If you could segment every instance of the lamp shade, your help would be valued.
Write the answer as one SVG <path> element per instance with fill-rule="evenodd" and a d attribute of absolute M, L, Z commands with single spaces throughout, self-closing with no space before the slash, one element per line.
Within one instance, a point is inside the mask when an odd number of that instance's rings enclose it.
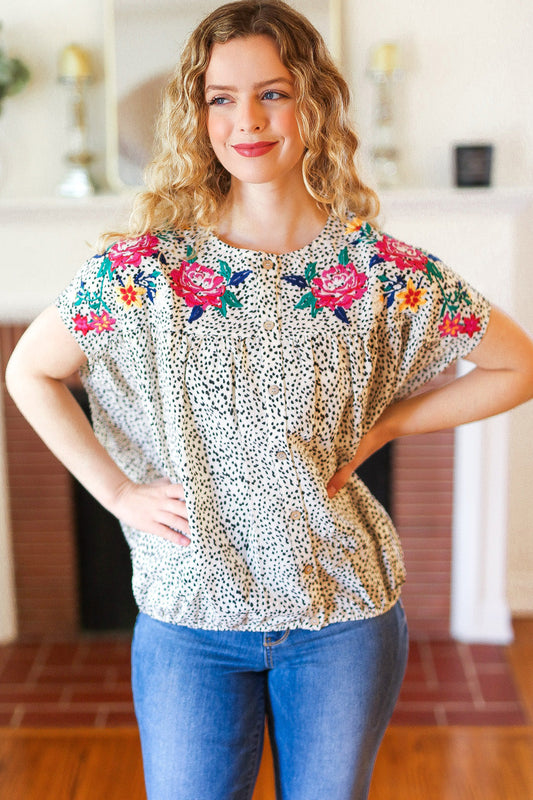
<path fill-rule="evenodd" d="M 90 58 L 88 52 L 76 44 L 70 44 L 63 49 L 60 54 L 58 68 L 58 76 L 60 80 L 87 79 L 92 76 L 92 72 Z"/>

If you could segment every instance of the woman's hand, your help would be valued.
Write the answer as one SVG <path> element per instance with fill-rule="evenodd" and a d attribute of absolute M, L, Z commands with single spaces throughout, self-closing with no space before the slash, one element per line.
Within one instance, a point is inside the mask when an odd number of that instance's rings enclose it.
<path fill-rule="evenodd" d="M 182 484 L 174 484 L 166 479 L 161 479 L 152 483 L 146 484 L 136 484 L 128 480 L 124 481 L 118 488 L 115 500 L 109 504 L 109 510 L 122 522 L 144 532 L 156 535 L 180 546 L 186 546 L 190 544 L 190 531 Z"/>
<path fill-rule="evenodd" d="M 353 459 L 338 470 L 330 480 L 327 486 L 327 492 L 330 499 L 339 491 L 343 488 L 355 471 L 374 453 L 387 443 L 393 437 L 388 433 L 389 429 L 386 420 L 386 415 L 383 415 L 369 432 L 361 438 L 357 451 Z"/>

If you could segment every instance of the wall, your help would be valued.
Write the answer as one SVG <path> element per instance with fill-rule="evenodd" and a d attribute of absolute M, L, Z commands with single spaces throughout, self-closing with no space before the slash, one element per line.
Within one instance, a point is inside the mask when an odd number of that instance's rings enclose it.
<path fill-rule="evenodd" d="M 451 183 L 451 144 L 470 139 L 488 139 L 496 145 L 495 176 L 496 185 L 533 184 L 533 94 L 530 90 L 530 76 L 533 70 L 533 3 L 516 0 L 466 0 L 456 5 L 435 0 L 344 0 L 344 66 L 354 88 L 357 122 L 363 141 L 368 142 L 371 134 L 372 87 L 365 74 L 370 45 L 390 38 L 398 41 L 405 53 L 405 75 L 398 87 L 399 113 L 399 137 L 404 153 L 403 175 L 406 185 L 442 187 Z M 65 91 L 56 81 L 57 53 L 72 40 L 90 48 L 98 74 L 90 93 L 91 144 L 96 156 L 94 173 L 104 184 L 104 96 L 103 77 L 105 0 L 48 0 L 45 11 L 37 0 L 18 0 L 3 7 L 4 37 L 8 53 L 24 58 L 34 73 L 32 82 L 22 95 L 7 100 L 0 121 L 0 157 L 7 165 L 7 176 L 0 178 L 0 198 L 51 196 L 63 173 L 62 156 L 66 141 Z M 533 410 L 531 405 L 512 413 L 511 500 L 509 523 L 509 590 L 513 610 L 533 613 L 533 538 L 530 533 L 532 482 L 528 444 L 533 438 Z M 530 245 L 524 232 L 520 264 L 521 276 L 517 292 L 518 317 L 530 331 L 533 327 L 527 295 L 520 287 L 526 284 Z M 0 266 L 3 276 L 14 267 L 5 257 Z M 524 221 L 524 231 L 531 229 L 531 214 Z"/>

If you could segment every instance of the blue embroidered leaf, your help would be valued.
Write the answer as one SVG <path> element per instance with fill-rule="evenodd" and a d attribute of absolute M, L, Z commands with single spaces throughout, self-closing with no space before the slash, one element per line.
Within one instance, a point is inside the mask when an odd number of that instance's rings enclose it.
<path fill-rule="evenodd" d="M 386 307 L 389 308 L 391 307 L 395 299 L 395 293 L 392 291 L 386 295 Z"/>
<path fill-rule="evenodd" d="M 197 320 L 201 317 L 203 313 L 203 309 L 202 306 L 198 305 L 199 306 L 194 306 L 189 317 L 188 322 L 191 323 Z"/>
<path fill-rule="evenodd" d="M 229 281 L 229 286 L 237 286 L 244 282 L 246 279 L 252 272 L 251 270 L 242 271 L 236 272 L 232 275 Z"/>
<path fill-rule="evenodd" d="M 226 282 L 230 281 L 232 273 L 228 263 L 222 260 L 219 260 L 219 273 L 225 278 Z"/>
<path fill-rule="evenodd" d="M 385 259 L 384 259 L 380 256 L 376 254 L 370 259 L 368 266 L 370 268 L 378 264 L 385 263 Z"/>
<path fill-rule="evenodd" d="M 189 245 L 187 245 L 186 252 L 187 260 L 189 263 L 193 263 L 196 261 L 197 257 L 195 249 L 193 248 Z"/>
<path fill-rule="evenodd" d="M 232 292 L 226 290 L 221 299 L 229 306 L 235 308 L 241 308 L 242 304 Z"/>
<path fill-rule="evenodd" d="M 309 262 L 306 267 L 305 274 L 305 279 L 308 285 L 310 284 L 317 274 L 316 262 Z M 305 285 L 301 287 L 301 288 L 305 288 Z"/>
<path fill-rule="evenodd" d="M 168 263 L 164 254 L 162 251 L 155 251 L 157 252 L 152 255 L 156 256 L 160 264 L 166 265 Z"/>
<path fill-rule="evenodd" d="M 309 292 L 302 296 L 302 297 L 296 305 L 294 309 L 304 309 L 310 307 L 314 308 L 316 304 L 315 298 L 311 292 Z"/>
<path fill-rule="evenodd" d="M 341 307 L 337 306 L 335 309 L 334 313 L 336 317 L 340 319 L 342 322 L 346 324 L 350 324 L 350 323 L 345 310 Z"/>
<path fill-rule="evenodd" d="M 347 265 L 349 262 L 348 248 L 346 247 L 340 251 L 339 256 L 339 264 L 343 265 Z"/>
<path fill-rule="evenodd" d="M 291 284 L 299 288 L 304 289 L 308 288 L 308 284 L 304 277 L 300 275 L 287 275 L 282 277 L 282 279 Z"/>

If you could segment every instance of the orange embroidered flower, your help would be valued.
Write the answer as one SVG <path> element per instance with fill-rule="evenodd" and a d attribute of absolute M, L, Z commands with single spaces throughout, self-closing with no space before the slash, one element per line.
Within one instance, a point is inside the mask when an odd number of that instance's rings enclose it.
<path fill-rule="evenodd" d="M 357 217 L 346 224 L 345 230 L 346 234 L 354 233 L 360 229 L 363 224 L 363 220 Z"/>
<path fill-rule="evenodd" d="M 421 287 L 417 289 L 410 277 L 407 282 L 406 289 L 398 293 L 397 296 L 401 303 L 399 308 L 400 312 L 409 309 L 414 312 L 418 311 L 421 305 L 425 304 L 427 300 L 424 296 L 427 290 Z"/>
<path fill-rule="evenodd" d="M 460 313 L 458 313 L 451 319 L 449 312 L 447 312 L 438 328 L 440 332 L 441 337 L 448 336 L 457 337 L 458 333 L 462 331 L 462 326 L 460 318 Z"/>
<path fill-rule="evenodd" d="M 147 293 L 144 287 L 134 285 L 132 278 L 129 276 L 127 281 L 124 286 L 120 286 L 116 287 L 117 296 L 120 303 L 127 308 L 132 308 L 134 305 L 140 308 L 142 307 L 142 296 Z"/>

